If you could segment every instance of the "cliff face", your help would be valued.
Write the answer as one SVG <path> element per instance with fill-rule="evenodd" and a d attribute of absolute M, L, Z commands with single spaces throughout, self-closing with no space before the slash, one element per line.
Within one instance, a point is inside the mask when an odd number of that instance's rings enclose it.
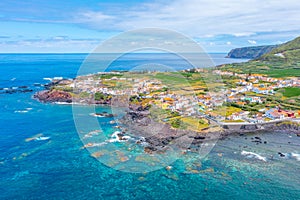
<path fill-rule="evenodd" d="M 228 53 L 227 57 L 230 58 L 251 59 L 255 59 L 260 57 L 265 54 L 270 52 L 274 49 L 278 47 L 278 45 L 268 45 L 266 46 L 260 46 L 246 47 L 233 49 Z"/>

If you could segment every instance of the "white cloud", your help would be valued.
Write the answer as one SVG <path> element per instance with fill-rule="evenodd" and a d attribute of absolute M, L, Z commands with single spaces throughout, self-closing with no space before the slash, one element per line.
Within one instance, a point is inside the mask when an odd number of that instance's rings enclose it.
<path fill-rule="evenodd" d="M 234 33 L 232 34 L 236 37 L 245 37 L 249 36 L 256 35 L 256 33 L 246 32 L 242 33 Z"/>
<path fill-rule="evenodd" d="M 70 38 L 67 36 L 55 36 L 51 38 L 54 40 L 66 40 Z"/>
<path fill-rule="evenodd" d="M 254 40 L 248 40 L 248 43 L 253 44 L 251 45 L 256 44 L 258 43 Z"/>
<path fill-rule="evenodd" d="M 88 51 L 94 48 L 96 44 L 89 40 L 73 40 L 70 38 L 95 37 L 100 33 L 120 32 L 140 28 L 151 27 L 171 29 L 181 32 L 191 37 L 207 47 L 219 51 L 227 51 L 232 47 L 245 46 L 250 44 L 255 45 L 257 40 L 261 44 L 276 44 L 280 41 L 287 41 L 299 35 L 300 31 L 300 0 L 288 0 L 284 1 L 280 0 L 216 0 L 212 1 L 204 0 L 156 0 L 151 2 L 131 3 L 104 3 L 88 8 L 88 7 L 71 10 L 65 10 L 56 16 L 43 18 L 37 17 L 28 17 L 21 15 L 8 19 L 8 21 L 31 22 L 30 26 L 37 24 L 60 24 L 59 28 L 54 28 L 52 41 L 46 39 L 38 41 L 20 41 L 25 47 L 42 48 L 48 47 L 52 49 L 56 48 L 62 51 L 67 48 L 72 51 Z M 18 45 L 8 44 L 2 44 L 1 48 L 4 49 L 10 48 L 18 50 Z M 52 35 L 47 33 L 45 37 L 43 34 L 40 38 L 51 37 Z M 101 39 L 112 36 L 108 34 L 104 34 Z M 72 29 L 64 25 L 70 25 L 79 29 Z M 26 38 L 36 38 L 34 35 Z M 82 30 L 89 30 L 83 34 Z M 34 30 L 44 30 L 39 28 Z"/>
<path fill-rule="evenodd" d="M 195 37 L 204 37 L 222 34 L 230 34 L 239 37 L 245 37 L 253 35 L 259 32 L 286 31 L 291 31 L 300 30 L 300 1 L 296 0 L 288 0 L 284 2 L 277 0 L 268 0 L 264 1 L 256 0 L 218 0 L 214 1 L 200 0 L 176 0 L 167 4 L 163 1 L 155 1 L 155 3 L 141 3 L 138 5 L 130 7 L 123 7 L 117 12 L 110 12 L 109 8 L 105 11 L 97 12 L 93 11 L 81 12 L 77 15 L 80 16 L 79 22 L 87 23 L 95 28 L 102 29 L 128 30 L 137 28 L 150 27 L 167 28 L 177 30 Z M 106 23 L 107 20 L 111 23 Z"/>
<path fill-rule="evenodd" d="M 76 20 L 79 22 L 87 23 L 88 22 L 98 22 L 96 23 L 102 22 L 106 20 L 110 20 L 115 19 L 115 17 L 111 15 L 107 15 L 102 13 L 104 12 L 87 11 L 83 12 L 80 12 L 78 16 L 76 16 Z"/>
<path fill-rule="evenodd" d="M 95 48 L 99 43 L 100 42 L 99 40 L 89 39 L 67 39 L 59 38 L 53 37 L 55 38 L 47 39 L 22 40 L 17 41 L 1 42 L 0 45 L 0 49 L 4 50 L 5 49 L 6 50 L 2 52 L 9 52 L 14 53 L 23 52 L 34 53 L 39 52 L 39 53 L 43 52 L 44 53 L 55 52 L 59 53 L 60 52 L 68 52 L 72 53 L 89 52 Z"/>

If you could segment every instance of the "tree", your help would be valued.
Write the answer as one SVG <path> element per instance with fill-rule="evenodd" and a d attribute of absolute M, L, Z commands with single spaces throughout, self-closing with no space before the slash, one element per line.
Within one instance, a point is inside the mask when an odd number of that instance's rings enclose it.
<path fill-rule="evenodd" d="M 181 124 L 180 118 L 179 120 L 178 118 L 171 121 L 171 126 L 174 128 L 179 128 Z"/>

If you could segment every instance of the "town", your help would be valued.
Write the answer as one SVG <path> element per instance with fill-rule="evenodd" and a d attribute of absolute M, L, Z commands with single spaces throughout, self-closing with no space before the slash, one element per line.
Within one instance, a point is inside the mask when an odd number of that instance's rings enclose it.
<path fill-rule="evenodd" d="M 201 80 L 197 80 L 202 69 L 191 71 L 186 69 L 185 72 L 171 73 L 166 72 L 162 73 L 153 72 L 149 73 L 105 72 L 78 77 L 74 80 L 62 80 L 53 89 L 73 92 L 73 101 L 80 103 L 85 103 L 87 98 L 93 98 L 96 100 L 107 100 L 117 96 L 126 96 L 131 99 L 132 103 L 139 103 L 143 105 L 149 105 L 159 110 L 159 120 L 165 123 L 169 123 L 174 127 L 178 127 L 178 123 L 182 123 L 194 130 L 199 131 L 208 127 L 212 121 L 219 124 L 233 123 L 250 124 L 289 120 L 295 121 L 300 119 L 300 102 L 299 98 L 300 86 L 300 81 L 298 77 L 284 78 L 274 78 L 261 74 L 240 74 L 228 71 L 214 70 L 211 73 L 222 77 L 221 89 L 217 91 L 210 91 Z M 187 78 L 181 74 L 188 74 L 190 78 Z M 176 78 L 180 83 L 172 83 Z M 195 84 L 188 83 L 191 79 Z M 185 83 L 183 79 L 188 79 Z M 285 94 L 287 90 L 291 92 Z M 199 89 L 199 84 L 202 85 Z"/>

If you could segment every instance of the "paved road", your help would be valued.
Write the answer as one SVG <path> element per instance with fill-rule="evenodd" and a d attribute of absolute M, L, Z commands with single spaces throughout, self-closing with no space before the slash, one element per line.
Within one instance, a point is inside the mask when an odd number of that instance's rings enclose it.
<path fill-rule="evenodd" d="M 227 125 L 232 125 L 230 126 L 237 125 L 259 125 L 270 124 L 274 123 L 287 121 L 300 122 L 300 118 L 289 118 L 274 120 L 266 122 L 257 123 L 243 122 L 221 122 L 206 115 L 202 115 L 202 116 L 211 121 L 217 124 L 222 126 Z"/>

